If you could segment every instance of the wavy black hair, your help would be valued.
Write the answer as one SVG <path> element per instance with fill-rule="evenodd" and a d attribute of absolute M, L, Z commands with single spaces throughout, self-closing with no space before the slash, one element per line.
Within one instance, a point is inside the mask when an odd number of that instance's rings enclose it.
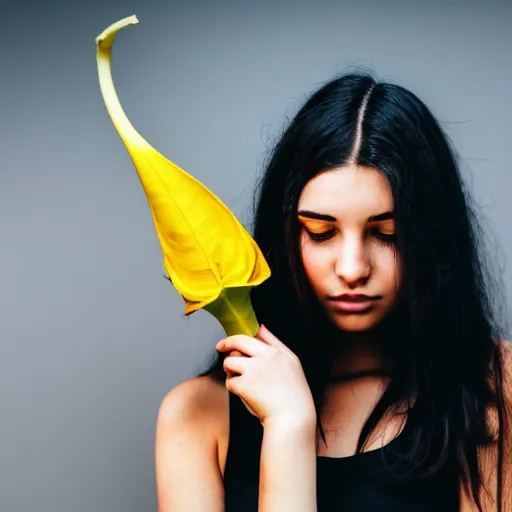
<path fill-rule="evenodd" d="M 497 442 L 486 421 L 486 408 L 494 407 L 500 420 L 498 484 L 498 502 L 502 501 L 502 470 L 504 449 L 505 407 L 501 386 L 503 366 L 497 342 L 506 336 L 505 295 L 490 263 L 486 234 L 477 220 L 476 208 L 460 173 L 458 156 L 433 114 L 417 96 L 401 86 L 378 81 L 368 73 L 346 73 L 327 82 L 311 95 L 288 124 L 271 153 L 256 194 L 253 236 L 267 259 L 272 272 L 271 278 L 250 293 L 257 318 L 299 356 L 319 413 L 334 351 L 334 327 L 315 298 L 305 276 L 300 257 L 299 242 L 300 227 L 296 218 L 298 201 L 305 183 L 320 173 L 350 163 L 377 169 L 387 178 L 393 194 L 397 232 L 397 246 L 404 263 L 404 287 L 400 304 L 380 326 L 389 340 L 393 340 L 396 365 L 392 381 L 363 427 L 358 444 L 359 451 L 384 414 L 396 407 L 405 405 L 413 438 L 407 453 L 409 474 L 429 475 L 439 470 L 449 458 L 456 461 L 462 479 L 480 509 L 480 491 L 483 485 L 477 454 L 477 447 Z M 226 355 L 215 352 L 212 365 L 200 375 L 211 375 L 222 381 L 225 377 L 222 365 Z M 323 426 L 318 419 L 320 432 L 325 442 Z"/>

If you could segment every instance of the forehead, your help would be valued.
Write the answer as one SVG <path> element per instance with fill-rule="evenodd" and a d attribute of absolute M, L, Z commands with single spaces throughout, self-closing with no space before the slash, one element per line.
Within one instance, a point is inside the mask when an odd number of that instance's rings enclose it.
<path fill-rule="evenodd" d="M 393 210 L 393 199 L 391 189 L 385 176 L 379 171 L 372 168 L 356 166 L 344 166 L 327 171 L 316 176 L 309 181 L 304 188 L 299 199 L 298 209 L 312 210 L 324 213 L 329 213 L 337 217 L 341 217 L 345 214 L 369 216 Z"/>

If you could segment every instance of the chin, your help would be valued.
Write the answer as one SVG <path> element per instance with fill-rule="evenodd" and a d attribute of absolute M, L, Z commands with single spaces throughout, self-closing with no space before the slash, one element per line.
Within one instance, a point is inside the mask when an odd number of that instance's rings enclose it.
<path fill-rule="evenodd" d="M 355 333 L 373 330 L 380 324 L 384 317 L 367 314 L 333 314 L 331 317 L 331 321 L 342 331 Z"/>

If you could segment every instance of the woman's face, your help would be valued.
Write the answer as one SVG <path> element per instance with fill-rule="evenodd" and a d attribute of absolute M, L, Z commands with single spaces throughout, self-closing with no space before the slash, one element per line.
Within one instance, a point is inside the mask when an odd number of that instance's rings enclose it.
<path fill-rule="evenodd" d="M 395 224 L 393 214 L 394 205 L 391 190 L 385 176 L 375 169 L 350 165 L 327 171 L 311 179 L 302 191 L 298 206 L 298 219 L 302 227 L 300 237 L 301 255 L 307 277 L 318 299 L 335 325 L 344 331 L 359 332 L 374 328 L 395 306 L 401 285 L 402 273 L 400 255 L 395 252 Z"/>

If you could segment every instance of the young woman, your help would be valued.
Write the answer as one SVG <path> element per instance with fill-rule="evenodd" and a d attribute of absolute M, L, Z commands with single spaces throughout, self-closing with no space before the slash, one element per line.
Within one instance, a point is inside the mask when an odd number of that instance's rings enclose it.
<path fill-rule="evenodd" d="M 272 278 L 252 291 L 253 305 L 261 327 L 256 337 L 231 336 L 217 344 L 218 357 L 206 372 L 173 388 L 162 402 L 156 424 L 156 471 L 159 512 L 223 511 L 303 512 L 402 511 L 469 512 L 512 511 L 512 391 L 511 348 L 504 340 L 503 293 L 485 260 L 484 239 L 458 170 L 456 157 L 440 127 L 427 107 L 413 94 L 400 86 L 379 82 L 364 74 L 348 74 L 329 82 L 311 96 L 285 130 L 270 159 L 260 187 L 253 235 L 272 269 Z"/>

